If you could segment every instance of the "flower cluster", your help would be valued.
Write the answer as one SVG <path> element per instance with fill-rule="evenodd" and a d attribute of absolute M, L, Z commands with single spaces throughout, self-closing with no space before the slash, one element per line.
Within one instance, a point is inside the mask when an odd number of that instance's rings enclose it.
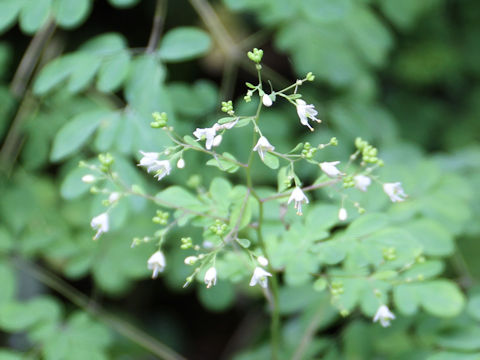
<path fill-rule="evenodd" d="M 138 166 L 143 166 L 147 168 L 147 173 L 155 172 L 154 178 L 155 176 L 159 181 L 166 176 L 170 174 L 171 169 L 170 160 L 159 160 L 160 154 L 155 152 L 147 152 L 139 151 L 144 156 L 140 160 Z"/>

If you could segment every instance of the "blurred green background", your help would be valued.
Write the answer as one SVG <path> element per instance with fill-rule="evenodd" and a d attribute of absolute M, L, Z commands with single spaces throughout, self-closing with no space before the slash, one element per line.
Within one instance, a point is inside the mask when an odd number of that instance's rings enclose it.
<path fill-rule="evenodd" d="M 287 284 L 282 292 L 285 333 L 295 342 L 295 333 L 314 315 L 322 319 L 312 331 L 318 338 L 305 359 L 435 359 L 480 359 L 480 292 L 479 288 L 480 182 L 480 2 L 472 0 L 176 0 L 0 0 L 0 332 L 0 359 L 151 359 L 159 357 L 120 335 L 129 322 L 190 359 L 229 359 L 243 351 L 236 359 L 261 359 L 268 321 L 260 296 L 243 286 L 222 281 L 211 292 L 199 286 L 180 288 L 189 272 L 183 264 L 184 252 L 179 250 L 173 235 L 166 246 L 168 267 L 164 277 L 153 282 L 145 263 L 155 247 L 147 245 L 130 249 L 132 237 L 151 234 L 157 229 L 151 220 L 156 208 L 140 199 L 127 199 L 114 208 L 112 230 L 96 243 L 91 241 L 90 219 L 102 211 L 101 197 L 88 194 L 89 187 L 79 179 L 89 171 L 77 167 L 80 160 L 95 160 L 98 151 L 114 153 L 115 165 L 127 184 L 138 184 L 153 193 L 166 185 L 155 183 L 134 166 L 140 151 L 158 151 L 168 140 L 149 128 L 152 111 L 165 111 L 178 133 L 189 134 L 197 127 L 209 126 L 220 117 L 219 101 L 233 99 L 238 113 L 250 113 L 256 104 L 244 104 L 245 81 L 255 82 L 255 68 L 245 55 L 253 46 L 264 49 L 264 75 L 277 90 L 312 71 L 317 79 L 301 88 L 306 102 L 315 104 L 323 123 L 307 136 L 291 106 L 277 102 L 262 118 L 267 138 L 285 152 L 299 141 L 326 142 L 335 135 L 342 146 L 325 152 L 325 160 L 346 159 L 353 149 L 353 139 L 359 135 L 379 148 L 387 166 L 382 175 L 388 180 L 400 180 L 413 201 L 392 214 L 410 221 L 418 211 L 443 226 L 433 238 L 432 256 L 445 257 L 444 275 L 456 282 L 469 297 L 465 312 L 451 320 L 435 320 L 424 314 L 400 320 L 395 330 L 373 327 L 357 313 L 343 323 L 330 309 L 318 315 L 309 307 L 312 303 L 330 305 L 325 294 Z M 216 174 L 203 171 L 202 157 L 187 154 L 187 168 L 165 179 L 165 183 L 186 185 L 190 174 L 201 173 L 206 187 Z M 251 140 L 240 130 L 237 136 L 225 137 L 224 144 L 234 148 L 240 159 L 245 158 Z M 254 182 L 275 187 L 276 175 L 259 164 Z M 386 202 L 374 195 L 362 198 L 367 209 L 383 210 Z M 302 177 L 313 181 L 317 174 L 304 168 Z M 152 30 L 156 13 L 158 39 Z M 242 182 L 241 175 L 233 175 L 232 183 Z"/>

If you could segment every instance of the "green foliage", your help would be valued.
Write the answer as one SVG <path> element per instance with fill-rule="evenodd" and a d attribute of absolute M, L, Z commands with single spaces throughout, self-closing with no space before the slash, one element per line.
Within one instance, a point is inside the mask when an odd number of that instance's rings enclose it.
<path fill-rule="evenodd" d="M 109 0 L 107 7 L 90 0 L 1 0 L 0 5 L 0 32 L 6 36 L 0 45 L 0 172 L 0 329 L 2 333 L 0 359 L 108 359 L 145 357 L 143 351 L 131 345 L 144 335 L 131 335 L 128 342 L 113 336 L 112 329 L 127 333 L 147 315 L 153 322 L 167 307 L 169 294 L 144 296 L 142 284 L 155 289 L 149 259 L 159 248 L 166 254 L 165 282 L 177 292 L 185 282 L 193 288 L 202 306 L 213 312 L 237 311 L 255 313 L 256 299 L 265 294 L 267 313 L 281 315 L 277 359 L 479 359 L 480 309 L 478 256 L 480 156 L 478 137 L 480 53 L 478 47 L 480 7 L 474 2 L 357 0 L 225 0 L 211 9 L 208 2 L 191 2 L 201 17 L 183 10 L 188 5 L 169 1 L 168 12 L 160 6 L 159 44 L 138 38 L 149 34 L 139 24 L 151 24 L 155 3 L 136 0 Z M 255 329 L 232 359 L 269 359 L 275 350 L 268 340 L 268 326 L 247 316 L 249 329 Z M 106 306 L 116 298 L 115 311 L 132 323 L 122 325 L 96 311 L 97 304 L 77 310 L 66 283 L 81 288 L 86 283 Z M 169 166 L 158 183 L 136 166 L 141 151 L 157 153 Z M 310 134 L 297 118 L 299 97 L 315 105 L 323 122 Z M 321 186 L 334 180 L 319 169 L 319 163 L 341 160 L 340 170 L 351 175 L 351 188 Z M 352 152 L 354 139 L 360 136 L 378 149 L 385 168 L 361 163 L 361 154 Z M 168 336 L 152 326 L 148 332 L 186 352 L 193 348 L 173 322 L 164 320 Z M 294 186 L 312 187 L 301 218 L 287 202 Z M 380 184 L 401 180 L 408 198 L 391 206 Z M 216 122 L 222 143 L 208 148 L 204 139 L 190 134 Z M 109 214 L 108 230 L 95 242 L 88 222 L 103 213 Z M 387 330 L 370 320 L 384 303 L 396 316 Z M 252 134 L 266 136 L 276 149 L 252 155 Z M 268 287 L 247 287 L 256 266 L 269 271 Z M 367 174 L 374 182 L 365 193 L 354 187 L 353 174 Z M 31 70 L 18 63 L 32 35 L 42 48 L 25 54 Z M 217 284 L 208 289 L 203 285 L 206 270 L 214 265 L 218 272 Z M 165 113 L 167 118 L 157 130 L 150 127 L 152 112 Z M 123 14 L 139 16 L 122 29 L 116 19 Z M 263 74 L 258 85 L 237 67 Z M 85 23 L 91 14 L 113 21 L 103 24 Z M 102 165 L 96 153 L 110 153 L 114 164 Z M 49 41 L 43 38 L 47 24 L 58 28 Z M 23 262 L 48 269 L 51 274 L 22 267 Z M 278 90 L 285 76 L 294 83 L 287 91 Z M 248 84 L 246 90 L 232 85 L 237 75 Z M 210 10 L 214 11 L 228 31 L 220 31 Z M 274 101 L 271 107 L 261 106 L 264 92 Z M 155 305 L 144 309 L 141 300 L 154 297 Z M 217 335 L 202 327 L 214 346 Z M 189 305 L 181 304 L 182 312 L 193 318 Z M 339 220 L 339 207 L 348 213 L 346 220 Z M 194 256 L 193 266 L 184 264 L 185 257 Z M 212 82 L 222 70 L 222 82 Z M 259 256 L 265 256 L 270 264 L 263 265 Z M 149 344 L 139 341 L 161 358 Z M 336 136 L 339 147 L 328 140 Z M 134 299 L 139 302 L 120 308 Z M 248 48 L 261 45 L 267 50 Z"/>

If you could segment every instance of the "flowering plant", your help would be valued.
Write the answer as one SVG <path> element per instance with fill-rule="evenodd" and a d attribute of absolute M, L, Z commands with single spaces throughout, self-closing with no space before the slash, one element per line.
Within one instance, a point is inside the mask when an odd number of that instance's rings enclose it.
<path fill-rule="evenodd" d="M 263 113 L 283 101 L 294 106 L 291 119 L 314 131 L 308 120 L 321 123 L 314 105 L 307 103 L 299 91 L 302 84 L 315 80 L 312 73 L 282 89 L 265 94 L 261 63 L 263 51 L 255 49 L 248 54 L 257 69 L 258 81 L 256 85 L 247 83 L 246 103 L 257 102 L 254 115 L 238 115 L 231 101 L 222 102 L 222 110 L 227 116 L 219 119 L 210 127 L 192 130 L 193 136 L 177 134 L 166 113 L 154 113 L 151 127 L 163 131 L 171 141 L 162 151 L 138 151 L 142 156 L 138 163 L 162 183 L 169 175 L 189 167 L 188 153 L 196 152 L 207 158 L 205 165 L 215 167 L 219 174 L 205 190 L 194 175 L 188 180 L 189 186 L 196 190 L 196 195 L 178 185 L 167 187 L 154 196 L 146 194 L 136 186 L 124 187 L 120 177 L 111 167 L 113 160 L 109 154 L 99 156 L 100 166 L 83 163 L 92 173 L 83 177 L 85 182 L 98 184 L 102 179 L 112 182 L 122 197 L 138 196 L 152 201 L 160 208 L 152 221 L 161 226 L 153 235 L 133 238 L 132 247 L 153 242 L 155 251 L 148 261 L 148 268 L 153 270 L 153 279 L 168 266 L 168 247 L 177 246 L 185 251 L 184 264 L 193 268 L 182 286 L 187 287 L 197 279 L 211 291 L 221 282 L 231 281 L 260 287 L 269 304 L 271 319 L 271 349 L 273 358 L 277 358 L 281 348 L 280 293 L 282 281 L 295 286 L 309 284 L 317 293 L 328 289 L 331 302 L 342 316 L 348 316 L 359 301 L 364 312 L 386 328 L 396 316 L 387 306 L 390 294 L 406 284 L 424 281 L 423 269 L 426 260 L 421 244 L 397 227 L 384 227 L 387 223 L 383 214 L 370 212 L 356 199 L 359 194 L 369 192 L 376 182 L 391 202 L 405 202 L 408 198 L 400 182 L 382 182 L 376 171 L 385 165 L 376 148 L 361 138 L 355 139 L 353 152 L 346 161 L 322 155 L 327 149 L 339 145 L 335 136 L 327 142 L 314 145 L 303 141 L 291 150 L 279 148 L 267 138 L 271 124 L 263 120 Z M 248 150 L 244 160 L 222 148 L 239 128 L 248 128 L 251 133 L 251 145 L 243 144 Z M 257 187 L 253 176 L 258 160 L 277 175 L 277 189 Z M 108 209 L 92 220 L 92 226 L 97 232 L 95 239 L 108 230 L 108 212 L 118 204 L 107 200 Z M 301 179 L 306 167 L 316 167 L 314 180 Z M 233 185 L 228 179 L 238 172 L 245 183 Z M 325 205 L 322 194 L 328 194 L 338 205 Z M 202 229 L 200 236 L 190 236 L 188 226 Z M 181 241 L 173 234 L 175 228 L 183 228 Z M 342 225 L 353 219 L 350 226 Z M 292 258 L 293 251 L 299 258 Z"/>

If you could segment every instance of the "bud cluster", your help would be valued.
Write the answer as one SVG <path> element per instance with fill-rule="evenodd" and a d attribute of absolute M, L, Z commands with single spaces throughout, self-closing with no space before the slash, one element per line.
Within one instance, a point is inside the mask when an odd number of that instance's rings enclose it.
<path fill-rule="evenodd" d="M 156 212 L 156 216 L 153 217 L 152 220 L 154 223 L 162 225 L 166 225 L 168 222 L 169 217 L 169 213 L 168 212 L 164 212 L 160 210 L 157 210 Z"/>
<path fill-rule="evenodd" d="M 163 128 L 167 125 L 168 119 L 167 115 L 165 112 L 159 113 L 160 112 L 155 112 L 152 114 L 154 121 L 151 122 L 150 125 L 153 128 Z"/>

